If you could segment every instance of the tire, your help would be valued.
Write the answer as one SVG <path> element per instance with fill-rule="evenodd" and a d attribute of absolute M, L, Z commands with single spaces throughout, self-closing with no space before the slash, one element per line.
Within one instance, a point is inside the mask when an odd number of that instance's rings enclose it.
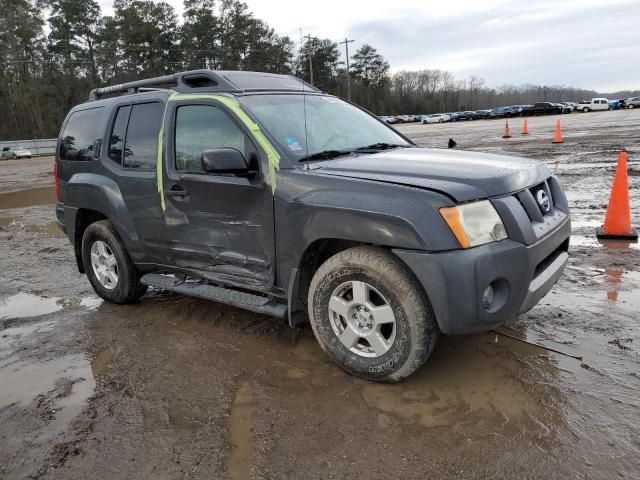
<path fill-rule="evenodd" d="M 633 103 L 632 105 L 631 103 L 628 107 L 629 109 L 633 109 L 634 107 Z"/>
<path fill-rule="evenodd" d="M 333 362 L 350 374 L 369 380 L 381 382 L 395 382 L 407 377 L 421 367 L 433 351 L 439 335 L 438 327 L 428 299 L 417 280 L 404 264 L 395 256 L 382 248 L 359 246 L 341 252 L 328 259 L 316 272 L 311 282 L 308 298 L 309 316 L 315 337 Z M 379 315 L 377 319 L 388 321 L 390 315 L 394 321 L 380 326 L 362 325 L 360 314 L 367 316 L 375 308 L 384 310 L 386 316 Z M 364 297 L 366 307 L 353 307 L 362 304 L 353 300 L 357 283 L 366 285 Z M 344 317 L 330 310 L 330 305 L 346 306 Z M 383 338 L 382 344 L 378 341 L 370 343 L 366 338 L 353 333 L 357 330 L 372 339 Z M 367 321 L 376 323 L 375 313 Z M 374 352 L 374 345 L 385 346 Z M 346 303 L 340 295 L 345 290 Z M 361 313 L 358 308 L 365 308 Z"/>
<path fill-rule="evenodd" d="M 16 154 L 13 154 L 12 158 L 13 160 L 17 160 L 17 158 L 18 158 Z"/>
<path fill-rule="evenodd" d="M 586 113 L 590 111 L 591 110 L 587 107 L 584 107 L 583 110 L 584 113 Z"/>
<path fill-rule="evenodd" d="M 96 294 L 105 300 L 118 304 L 135 303 L 147 290 L 147 286 L 140 284 L 140 275 L 133 263 L 122 241 L 115 230 L 111 222 L 106 219 L 92 224 L 85 230 L 82 241 L 82 260 L 86 274 Z M 116 281 L 112 281 L 111 285 L 106 285 L 99 279 L 92 260 L 92 250 L 95 246 L 98 251 L 100 246 L 104 246 L 109 258 L 115 258 Z"/>

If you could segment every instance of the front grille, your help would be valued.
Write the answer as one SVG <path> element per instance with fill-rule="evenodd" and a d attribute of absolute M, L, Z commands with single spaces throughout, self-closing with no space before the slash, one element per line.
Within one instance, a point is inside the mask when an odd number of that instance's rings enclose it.
<path fill-rule="evenodd" d="M 530 188 L 517 193 L 515 195 L 527 214 L 531 222 L 544 222 L 544 215 L 553 215 L 554 207 L 553 195 L 548 181 L 545 181 Z"/>

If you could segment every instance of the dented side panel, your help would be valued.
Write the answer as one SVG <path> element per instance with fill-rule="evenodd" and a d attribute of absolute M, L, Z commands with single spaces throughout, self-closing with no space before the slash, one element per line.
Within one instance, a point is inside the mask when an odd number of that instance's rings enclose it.
<path fill-rule="evenodd" d="M 180 268 L 212 273 L 234 275 L 254 280 L 266 285 L 273 284 L 275 272 L 275 256 L 273 208 L 273 185 L 270 166 L 272 161 L 264 150 L 251 141 L 256 140 L 251 130 L 216 98 L 174 95 L 168 104 L 165 116 L 164 131 L 165 150 L 163 164 L 164 210 L 167 258 L 165 264 Z M 224 110 L 250 140 L 247 149 L 260 158 L 260 173 L 250 177 L 176 172 L 175 165 L 174 126 L 177 107 L 194 104 L 211 105 Z M 176 197 L 165 193 L 174 189 L 183 189 L 187 194 Z"/>

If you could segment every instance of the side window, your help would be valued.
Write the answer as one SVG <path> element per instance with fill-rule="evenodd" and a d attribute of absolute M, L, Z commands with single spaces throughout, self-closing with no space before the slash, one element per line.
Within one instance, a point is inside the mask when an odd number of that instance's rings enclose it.
<path fill-rule="evenodd" d="M 154 103 L 136 104 L 131 106 L 131 109 L 124 147 L 123 167 L 127 168 L 142 170 L 153 170 L 156 164 L 157 146 L 159 133 L 163 115 L 163 106 L 159 103 Z"/>
<path fill-rule="evenodd" d="M 99 131 L 100 116 L 103 110 L 103 107 L 77 111 L 72 114 L 61 135 L 60 148 L 60 159 L 71 161 L 87 161 L 93 159 L 94 153 L 94 144 L 97 139 L 102 137 L 102 132 Z"/>
<path fill-rule="evenodd" d="M 119 164 L 122 164 L 122 157 L 128 119 L 131 110 L 131 106 L 123 106 L 118 108 L 114 121 L 110 136 L 109 149 L 108 153 L 110 158 Z"/>
<path fill-rule="evenodd" d="M 175 126 L 175 167 L 178 171 L 201 172 L 201 153 L 206 150 L 221 148 L 234 148 L 246 156 L 245 147 L 246 136 L 224 111 L 216 107 L 208 105 L 186 105 L 177 108 Z"/>

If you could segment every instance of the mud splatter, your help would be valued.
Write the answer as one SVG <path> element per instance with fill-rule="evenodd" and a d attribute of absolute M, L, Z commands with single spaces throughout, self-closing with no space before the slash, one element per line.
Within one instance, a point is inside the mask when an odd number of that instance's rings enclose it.
<path fill-rule="evenodd" d="M 228 425 L 232 450 L 228 462 L 227 471 L 227 475 L 230 480 L 243 480 L 249 478 L 252 450 L 252 431 L 253 419 L 255 408 L 253 401 L 252 387 L 249 382 L 245 381 L 240 383 L 233 402 L 229 418 Z"/>

